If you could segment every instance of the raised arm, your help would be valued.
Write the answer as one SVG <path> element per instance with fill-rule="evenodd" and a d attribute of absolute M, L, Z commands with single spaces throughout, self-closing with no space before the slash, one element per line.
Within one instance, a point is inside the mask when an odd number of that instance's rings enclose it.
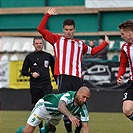
<path fill-rule="evenodd" d="M 56 9 L 54 8 L 49 8 L 45 15 L 41 21 L 37 29 L 39 33 L 43 36 L 43 38 L 51 44 L 54 44 L 60 37 L 60 35 L 56 34 L 54 34 L 46 29 L 46 25 L 48 20 L 51 15 L 56 15 L 57 13 L 56 14 Z"/>
<path fill-rule="evenodd" d="M 56 9 L 54 8 L 49 8 L 47 12 L 48 14 L 53 15 L 57 15 Z"/>
<path fill-rule="evenodd" d="M 105 35 L 105 41 L 101 44 L 93 48 L 92 47 L 91 55 L 95 55 L 96 54 L 102 50 L 110 43 L 109 39 L 107 35 Z"/>
<path fill-rule="evenodd" d="M 67 116 L 75 127 L 79 126 L 80 122 L 79 124 L 79 119 L 78 119 L 70 113 L 71 112 L 67 109 L 66 104 L 65 102 L 61 101 L 59 101 L 58 108 L 59 111 L 63 114 Z"/>

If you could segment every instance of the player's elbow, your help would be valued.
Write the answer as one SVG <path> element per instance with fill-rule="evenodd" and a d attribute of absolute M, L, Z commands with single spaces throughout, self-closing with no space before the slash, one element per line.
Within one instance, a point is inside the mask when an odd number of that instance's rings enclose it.
<path fill-rule="evenodd" d="M 40 34 L 42 31 L 43 30 L 39 27 L 38 26 L 37 30 Z"/>
<path fill-rule="evenodd" d="M 58 110 L 61 111 L 61 107 L 62 106 L 58 105 Z"/>

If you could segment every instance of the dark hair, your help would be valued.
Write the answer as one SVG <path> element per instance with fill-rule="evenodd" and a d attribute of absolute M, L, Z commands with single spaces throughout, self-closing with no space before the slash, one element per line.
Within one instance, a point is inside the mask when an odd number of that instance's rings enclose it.
<path fill-rule="evenodd" d="M 67 25 L 73 25 L 75 29 L 75 23 L 73 19 L 67 18 L 69 19 L 64 20 L 63 25 L 63 27 Z"/>
<path fill-rule="evenodd" d="M 44 40 L 42 36 L 36 36 L 33 38 L 33 42 L 34 44 L 36 39 L 41 39 L 44 43 Z"/>
<path fill-rule="evenodd" d="M 133 20 L 129 20 L 125 21 L 120 24 L 119 23 L 119 27 L 118 25 L 119 29 L 129 29 L 133 31 Z"/>

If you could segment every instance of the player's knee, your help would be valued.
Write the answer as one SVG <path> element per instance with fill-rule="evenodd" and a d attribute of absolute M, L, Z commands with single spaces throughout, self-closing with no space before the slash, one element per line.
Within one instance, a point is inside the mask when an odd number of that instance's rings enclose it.
<path fill-rule="evenodd" d="M 22 133 L 32 133 L 30 130 L 26 129 L 24 129 Z"/>
<path fill-rule="evenodd" d="M 128 106 L 124 107 L 123 108 L 123 113 L 127 116 L 131 115 L 132 113 L 132 111 L 130 107 Z"/>
<path fill-rule="evenodd" d="M 65 124 L 70 124 L 71 122 L 67 116 L 65 116 L 63 117 L 64 123 Z"/>
<path fill-rule="evenodd" d="M 33 127 L 29 128 L 31 127 L 26 127 L 24 128 L 22 133 L 32 133 L 34 131 L 34 127 L 32 128 Z"/>

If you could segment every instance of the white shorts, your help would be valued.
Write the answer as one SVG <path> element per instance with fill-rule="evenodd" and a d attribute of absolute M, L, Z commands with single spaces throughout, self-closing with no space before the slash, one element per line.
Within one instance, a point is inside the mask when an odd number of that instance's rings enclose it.
<path fill-rule="evenodd" d="M 41 122 L 43 120 L 47 120 L 54 126 L 58 125 L 60 121 L 61 120 L 63 115 L 58 115 L 54 116 L 50 115 L 46 109 L 44 104 L 44 100 L 42 99 L 40 99 L 35 105 L 35 106 L 32 111 L 29 118 L 28 117 L 27 123 L 30 125 L 34 127 L 38 126 Z"/>

